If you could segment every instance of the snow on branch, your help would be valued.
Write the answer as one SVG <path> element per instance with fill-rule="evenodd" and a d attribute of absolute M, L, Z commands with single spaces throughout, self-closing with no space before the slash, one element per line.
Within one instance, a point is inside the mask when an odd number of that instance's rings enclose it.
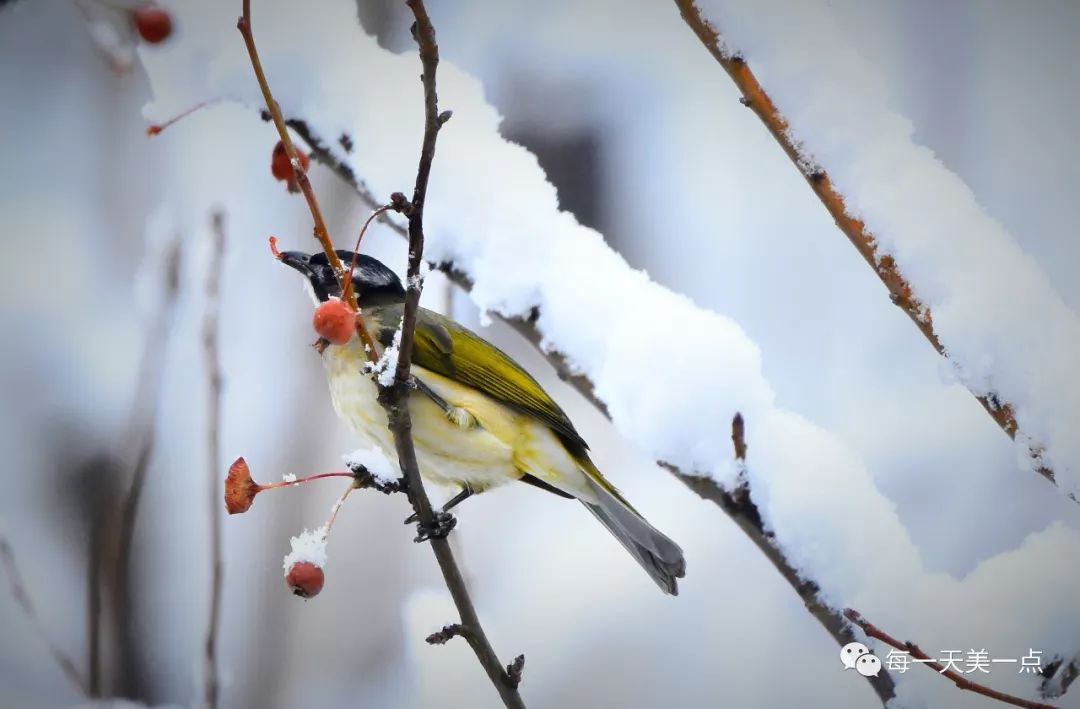
<path fill-rule="evenodd" d="M 1080 354 L 1080 321 L 1066 306 L 1034 261 L 1025 255 L 1005 229 L 982 210 L 969 188 L 928 150 L 913 143 L 911 122 L 889 110 L 879 80 L 832 20 L 828 9 L 813 1 L 798 4 L 736 0 L 675 0 L 684 19 L 743 94 L 741 101 L 757 115 L 797 167 L 840 228 L 886 286 L 893 300 L 909 317 L 996 422 L 1021 447 L 1023 465 L 1057 484 L 1072 500 L 1080 490 L 1080 438 L 1073 433 L 1074 412 L 1080 409 L 1080 382 L 1073 373 Z M 750 64 L 769 80 L 767 93 Z"/>

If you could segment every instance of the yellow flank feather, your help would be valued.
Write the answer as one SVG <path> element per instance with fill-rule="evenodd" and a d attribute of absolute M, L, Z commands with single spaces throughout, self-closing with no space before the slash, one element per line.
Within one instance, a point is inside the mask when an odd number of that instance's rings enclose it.
<path fill-rule="evenodd" d="M 414 364 L 412 373 L 453 408 L 449 415 L 428 396 L 418 391 L 411 393 L 409 403 L 413 424 L 413 437 L 421 472 L 425 478 L 439 484 L 460 486 L 467 483 L 475 492 L 518 479 L 526 472 L 586 502 L 594 498 L 580 465 L 546 424 L 527 414 L 513 409 L 481 392 Z M 329 345 L 323 355 L 335 411 L 367 442 L 389 452 L 394 450 L 385 413 L 377 400 L 377 386 L 363 371 L 365 355 L 355 339 L 342 346 Z"/>

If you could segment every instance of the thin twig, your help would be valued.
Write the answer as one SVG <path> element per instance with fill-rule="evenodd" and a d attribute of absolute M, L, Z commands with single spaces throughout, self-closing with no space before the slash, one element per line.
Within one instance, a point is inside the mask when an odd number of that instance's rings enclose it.
<path fill-rule="evenodd" d="M 897 640 L 864 619 L 858 612 L 851 609 L 844 609 L 844 616 L 864 631 L 867 636 L 877 639 L 896 649 L 908 652 L 912 658 L 927 661 L 921 663 L 952 681 L 958 688 L 976 693 L 1004 703 L 1029 709 L 1055 709 L 1052 705 L 1027 700 L 992 689 L 968 679 L 962 675 L 934 661 L 913 643 Z"/>
<path fill-rule="evenodd" d="M 268 111 L 288 156 L 297 183 L 306 200 L 314 222 L 314 235 L 322 247 L 330 265 L 338 278 L 342 296 L 355 314 L 360 312 L 352 286 L 351 270 L 347 272 L 335 250 L 315 194 L 306 173 L 302 167 L 279 106 L 273 97 L 257 51 L 251 25 L 251 0 L 242 0 L 242 16 L 238 19 L 237 27 L 244 39 L 256 78 L 261 90 Z M 362 318 L 356 317 L 357 331 L 371 360 L 376 362 L 377 354 L 375 343 L 363 322 Z"/>
<path fill-rule="evenodd" d="M 726 50 L 716 29 L 703 16 L 693 0 L 675 0 L 683 18 L 714 58 L 728 74 L 742 93 L 741 102 L 755 113 L 798 169 L 838 226 L 872 268 L 889 292 L 891 300 L 905 312 L 939 354 L 948 359 L 947 353 L 934 329 L 931 310 L 916 295 L 891 256 L 879 254 L 875 238 L 864 222 L 850 215 L 843 197 L 835 188 L 827 172 L 807 156 L 793 141 L 788 124 L 743 58 Z M 972 392 L 981 405 L 1010 438 L 1015 438 L 1018 428 L 1012 404 L 1001 400 L 996 394 L 979 395 Z M 1042 464 L 1041 452 L 1033 448 L 1030 455 L 1036 464 L 1036 471 L 1051 482 L 1055 482 L 1053 471 Z"/>
<path fill-rule="evenodd" d="M 204 648 L 204 704 L 209 709 L 215 709 L 218 705 L 220 686 L 217 667 L 217 653 L 223 579 L 223 561 L 222 557 L 223 537 L 220 506 L 221 494 L 219 483 L 221 435 L 221 404 L 223 383 L 219 347 L 219 321 L 221 280 L 226 240 L 223 212 L 215 211 L 211 217 L 212 249 L 205 286 L 206 300 L 202 331 L 202 340 L 208 397 L 207 420 L 207 447 L 209 490 L 211 580 L 209 617 L 205 633 Z"/>
<path fill-rule="evenodd" d="M 126 465 L 131 465 L 131 478 L 121 508 L 115 573 L 118 592 L 117 608 L 121 616 L 118 621 L 125 636 L 129 635 L 133 626 L 134 603 L 132 597 L 131 558 L 138 510 L 156 440 L 156 418 L 161 388 L 161 375 L 180 287 L 181 239 L 176 235 L 166 247 L 162 261 L 161 288 L 157 309 L 151 316 L 143 344 L 136 390 L 131 411 L 126 439 L 133 448 L 122 457 Z M 91 696 L 98 696 L 100 692 L 100 619 L 101 609 L 99 567 L 100 550 L 92 549 L 90 553 L 90 598 L 88 616 L 89 669 Z"/>
<path fill-rule="evenodd" d="M 30 595 L 18 569 L 12 546 L 6 538 L 0 535 L 0 556 L 9 580 L 14 598 L 32 624 L 53 658 L 64 674 L 79 691 L 83 695 L 89 697 L 89 690 L 86 682 L 77 668 L 73 659 L 51 640 L 42 621 L 37 613 Z"/>
<path fill-rule="evenodd" d="M 435 530 L 437 522 L 421 478 L 411 433 L 412 425 L 408 404 L 413 340 L 423 282 L 421 275 L 424 242 L 423 217 L 429 179 L 438 133 L 450 114 L 438 112 L 436 78 L 439 55 L 434 29 L 422 0 L 406 0 L 414 15 L 413 35 L 419 46 L 424 94 L 425 129 L 411 204 L 404 204 L 400 198 L 395 201 L 408 218 L 409 247 L 406 297 L 394 384 L 381 390 L 379 399 L 386 410 L 408 495 L 422 529 Z M 468 642 L 507 708 L 525 707 L 517 688 L 521 676 L 512 677 L 499 660 L 481 624 L 446 536 L 450 527 L 448 523 L 446 531 L 432 536 L 431 545 L 460 617 L 461 634 Z"/>

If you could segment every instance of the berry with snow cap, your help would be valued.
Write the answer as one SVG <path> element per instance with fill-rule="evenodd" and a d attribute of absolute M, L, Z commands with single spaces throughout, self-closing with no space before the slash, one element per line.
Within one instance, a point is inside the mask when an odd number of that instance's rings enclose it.
<path fill-rule="evenodd" d="M 310 561 L 298 561 L 291 565 L 286 575 L 286 582 L 293 594 L 305 599 L 309 599 L 319 594 L 323 587 L 325 580 L 323 568 Z"/>

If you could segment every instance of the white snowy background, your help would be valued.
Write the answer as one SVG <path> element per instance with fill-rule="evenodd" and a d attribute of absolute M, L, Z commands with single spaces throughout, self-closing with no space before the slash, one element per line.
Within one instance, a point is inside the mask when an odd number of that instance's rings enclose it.
<path fill-rule="evenodd" d="M 1076 444 L 1077 262 L 1079 85 L 1070 78 L 1080 6 L 1058 3 L 708 2 L 706 11 L 747 56 L 803 138 L 926 290 L 960 371 L 940 359 L 898 309 L 669 2 L 431 3 L 442 52 L 441 105 L 456 112 L 441 138 L 428 208 L 429 254 L 452 257 L 478 280 L 472 300 L 430 278 L 425 301 L 475 326 L 537 373 L 591 443 L 596 462 L 655 524 L 683 545 L 689 568 L 678 599 L 665 598 L 582 509 L 523 486 L 480 497 L 462 509 L 455 541 L 485 626 L 502 657 L 527 654 L 523 693 L 530 706 L 877 706 L 865 680 L 839 668 L 838 650 L 771 566 L 727 519 L 650 462 L 657 456 L 730 481 L 730 413 L 745 413 L 755 498 L 788 554 L 820 583 L 826 596 L 931 651 L 985 649 L 994 657 L 1080 652 L 1080 509 L 1038 476 L 960 382 L 1010 388 L 1066 486 L 1075 491 L 1080 474 Z M 257 479 L 332 469 L 356 443 L 332 415 L 308 325 L 310 305 L 299 283 L 269 258 L 265 237 L 274 233 L 287 248 L 313 249 L 307 208 L 268 174 L 274 130 L 245 105 L 225 101 L 147 141 L 144 126 L 208 97 L 256 98 L 235 20 L 240 3 L 170 3 L 178 33 L 166 47 L 143 50 L 130 74 L 113 74 L 71 4 L 20 2 L 0 12 L 0 120 L 5 129 L 2 384 L 3 524 L 52 637 L 83 659 L 86 532 L 73 510 L 102 483 L 70 480 L 95 452 L 121 449 L 160 244 L 177 233 L 185 242 L 184 292 L 164 372 L 158 445 L 137 527 L 135 619 L 148 702 L 194 703 L 209 575 L 200 326 L 209 209 L 225 208 L 230 239 L 223 296 L 224 461 L 245 455 Z M 322 523 L 341 487 L 329 483 L 265 494 L 246 515 L 226 520 L 226 588 L 222 647 L 226 706 L 491 706 L 497 699 L 463 642 L 432 648 L 421 639 L 454 616 L 429 549 L 412 543 L 404 500 L 360 493 L 346 503 L 330 540 L 326 590 L 306 604 L 288 595 L 279 568 L 291 536 Z M 411 187 L 421 127 L 418 64 L 401 6 L 363 3 L 362 16 L 381 43 L 363 35 L 352 0 L 304 4 L 255 0 L 255 31 L 279 102 L 332 140 L 343 130 L 354 137 L 353 167 L 380 194 Z M 53 707 L 79 703 L 8 594 L 0 594 L 0 705 Z M 539 303 L 544 334 L 595 379 L 616 428 L 558 381 L 539 355 L 499 323 L 486 328 L 476 304 L 514 314 Z M 898 677 L 901 706 L 966 707 L 986 704 L 920 667 Z M 347 186 L 319 166 L 311 173 L 340 245 L 350 241 L 365 213 Z M 578 205 L 602 238 L 561 213 L 533 158 L 497 137 L 501 129 L 562 159 L 559 204 Z M 1037 681 L 1005 665 L 980 678 L 995 687 L 1033 697 Z M 404 242 L 381 228 L 369 235 L 366 248 L 401 270 Z"/>

